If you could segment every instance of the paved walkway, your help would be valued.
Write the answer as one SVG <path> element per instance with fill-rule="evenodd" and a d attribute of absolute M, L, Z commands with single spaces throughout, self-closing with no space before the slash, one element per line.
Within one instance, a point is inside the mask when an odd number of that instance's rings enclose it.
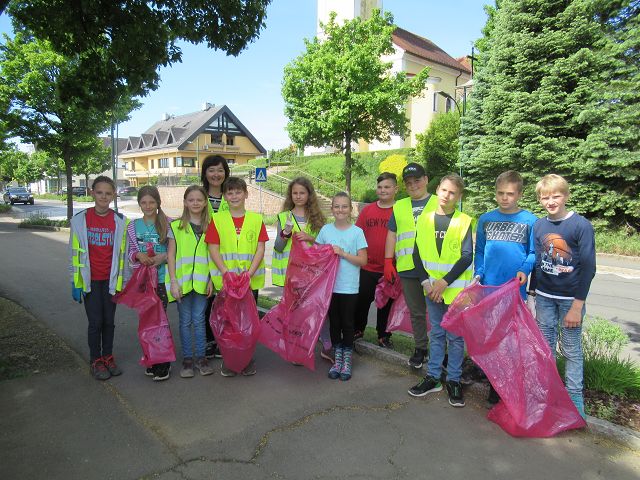
<path fill-rule="evenodd" d="M 122 307 L 117 308 L 115 353 L 125 373 L 102 384 L 90 378 L 87 367 L 86 320 L 83 308 L 70 300 L 66 266 L 66 233 L 26 231 L 0 217 L 0 245 L 3 257 L 3 274 L 0 278 L 0 295 L 17 301 L 71 348 L 78 366 L 0 383 L 0 478 L 93 479 L 267 479 L 358 478 L 503 479 L 628 479 L 640 477 L 640 454 L 584 431 L 568 433 L 553 439 L 513 439 L 485 418 L 486 410 L 481 399 L 469 398 L 466 409 L 451 408 L 443 393 L 424 399 L 411 399 L 405 391 L 418 379 L 404 369 L 359 356 L 355 358 L 354 377 L 350 382 L 330 381 L 326 376 L 327 365 L 320 362 L 315 372 L 285 363 L 273 353 L 259 346 L 256 355 L 258 374 L 254 377 L 223 378 L 218 374 L 186 380 L 174 373 L 169 382 L 155 383 L 145 376 L 137 362 L 141 352 L 136 337 L 137 320 L 132 312 Z M 168 309 L 173 331 L 177 332 L 177 313 L 174 306 Z"/>

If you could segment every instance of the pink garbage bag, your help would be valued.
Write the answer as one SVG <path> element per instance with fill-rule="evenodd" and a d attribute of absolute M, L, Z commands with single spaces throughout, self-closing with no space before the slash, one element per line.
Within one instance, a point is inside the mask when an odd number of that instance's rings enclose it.
<path fill-rule="evenodd" d="M 339 262 L 330 245 L 314 245 L 306 247 L 304 242 L 300 242 L 294 238 L 288 264 L 283 296 L 281 302 L 270 310 L 262 319 L 262 327 L 259 341 L 287 361 L 301 364 L 310 369 L 315 371 L 315 346 L 329 307 Z"/>
<path fill-rule="evenodd" d="M 115 303 L 121 303 L 137 311 L 139 317 L 138 336 L 143 351 L 143 355 L 139 362 L 142 366 L 149 367 L 155 364 L 175 361 L 176 357 L 174 345 L 166 313 L 160 299 L 157 295 L 158 274 L 155 266 L 140 265 L 134 272 L 123 290 L 112 297 Z"/>
<path fill-rule="evenodd" d="M 521 437 L 549 437 L 566 430 L 584 427 L 585 423 L 570 398 L 557 370 L 555 360 L 546 341 L 520 295 L 518 279 L 514 279 L 500 286 L 491 287 L 475 284 L 463 290 L 451 305 L 442 322 L 442 327 L 464 337 L 469 355 L 484 372 L 502 399 L 489 413 L 488 417 L 511 435 Z"/>
<path fill-rule="evenodd" d="M 410 334 L 414 334 L 410 316 L 410 312 L 404 297 L 400 280 L 390 283 L 383 277 L 381 277 L 376 287 L 375 294 L 375 302 L 377 308 L 383 308 L 389 300 L 394 300 L 390 309 L 388 318 L 386 332 L 398 331 Z M 428 332 L 430 329 L 430 325 L 428 321 L 428 312 L 425 317 Z"/>
<path fill-rule="evenodd" d="M 232 272 L 226 272 L 223 277 L 223 288 L 217 295 L 214 301 L 209 321 L 224 361 L 225 367 L 237 373 L 241 372 L 249 363 L 253 357 L 260 332 L 260 322 L 256 305 L 250 285 L 250 278 L 247 271 L 239 275 Z"/>

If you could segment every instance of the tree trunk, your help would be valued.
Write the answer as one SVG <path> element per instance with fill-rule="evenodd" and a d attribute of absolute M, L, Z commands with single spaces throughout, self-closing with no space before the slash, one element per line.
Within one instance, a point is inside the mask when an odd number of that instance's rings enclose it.
<path fill-rule="evenodd" d="M 71 220 L 73 213 L 73 203 L 72 178 L 73 174 L 72 169 L 72 161 L 69 154 L 65 153 L 63 158 L 65 169 L 67 188 L 67 219 Z"/>
<path fill-rule="evenodd" d="M 351 192 L 351 175 L 352 171 L 351 140 L 351 134 L 346 132 L 345 137 L 345 187 L 346 191 L 350 196 Z"/>
<path fill-rule="evenodd" d="M 86 196 L 88 191 L 89 185 L 89 173 L 85 174 L 85 194 Z"/>

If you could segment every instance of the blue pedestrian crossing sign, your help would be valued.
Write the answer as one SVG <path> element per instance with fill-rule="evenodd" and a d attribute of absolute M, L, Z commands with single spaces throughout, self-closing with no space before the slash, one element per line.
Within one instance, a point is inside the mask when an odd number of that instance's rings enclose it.
<path fill-rule="evenodd" d="M 256 174 L 255 181 L 258 182 L 266 182 L 267 180 L 267 169 L 265 168 L 256 168 Z"/>

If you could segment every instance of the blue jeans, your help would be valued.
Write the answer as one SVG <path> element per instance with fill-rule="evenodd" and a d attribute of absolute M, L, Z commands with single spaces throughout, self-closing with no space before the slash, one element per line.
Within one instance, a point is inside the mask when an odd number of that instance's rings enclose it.
<path fill-rule="evenodd" d="M 452 381 L 459 382 L 462 372 L 462 365 L 464 358 L 464 338 L 447 331 L 441 327 L 442 318 L 448 309 L 448 305 L 441 303 L 435 303 L 427 297 L 426 302 L 431 330 L 429 334 L 430 340 L 430 348 L 427 369 L 428 375 L 439 381 L 442 373 L 442 364 L 445 354 L 445 346 L 448 350 L 447 381 Z"/>
<path fill-rule="evenodd" d="M 183 358 L 188 359 L 192 358 L 193 340 L 195 338 L 195 355 L 197 359 L 205 356 L 206 344 L 205 321 L 205 312 L 207 304 L 207 296 L 192 291 L 187 295 L 182 297 L 181 301 L 177 304 L 179 316 L 179 325 Z"/>
<path fill-rule="evenodd" d="M 543 335 L 548 343 L 555 358 L 557 341 L 560 333 L 560 341 L 561 351 L 566 360 L 565 383 L 570 396 L 580 411 L 578 403 L 582 404 L 583 386 L 583 362 L 582 339 L 582 323 L 577 327 L 568 328 L 563 326 L 564 319 L 574 300 L 569 299 L 556 299 L 543 296 L 539 294 L 536 297 L 536 320 Z M 581 314 L 583 319 L 585 314 L 584 306 Z"/>

